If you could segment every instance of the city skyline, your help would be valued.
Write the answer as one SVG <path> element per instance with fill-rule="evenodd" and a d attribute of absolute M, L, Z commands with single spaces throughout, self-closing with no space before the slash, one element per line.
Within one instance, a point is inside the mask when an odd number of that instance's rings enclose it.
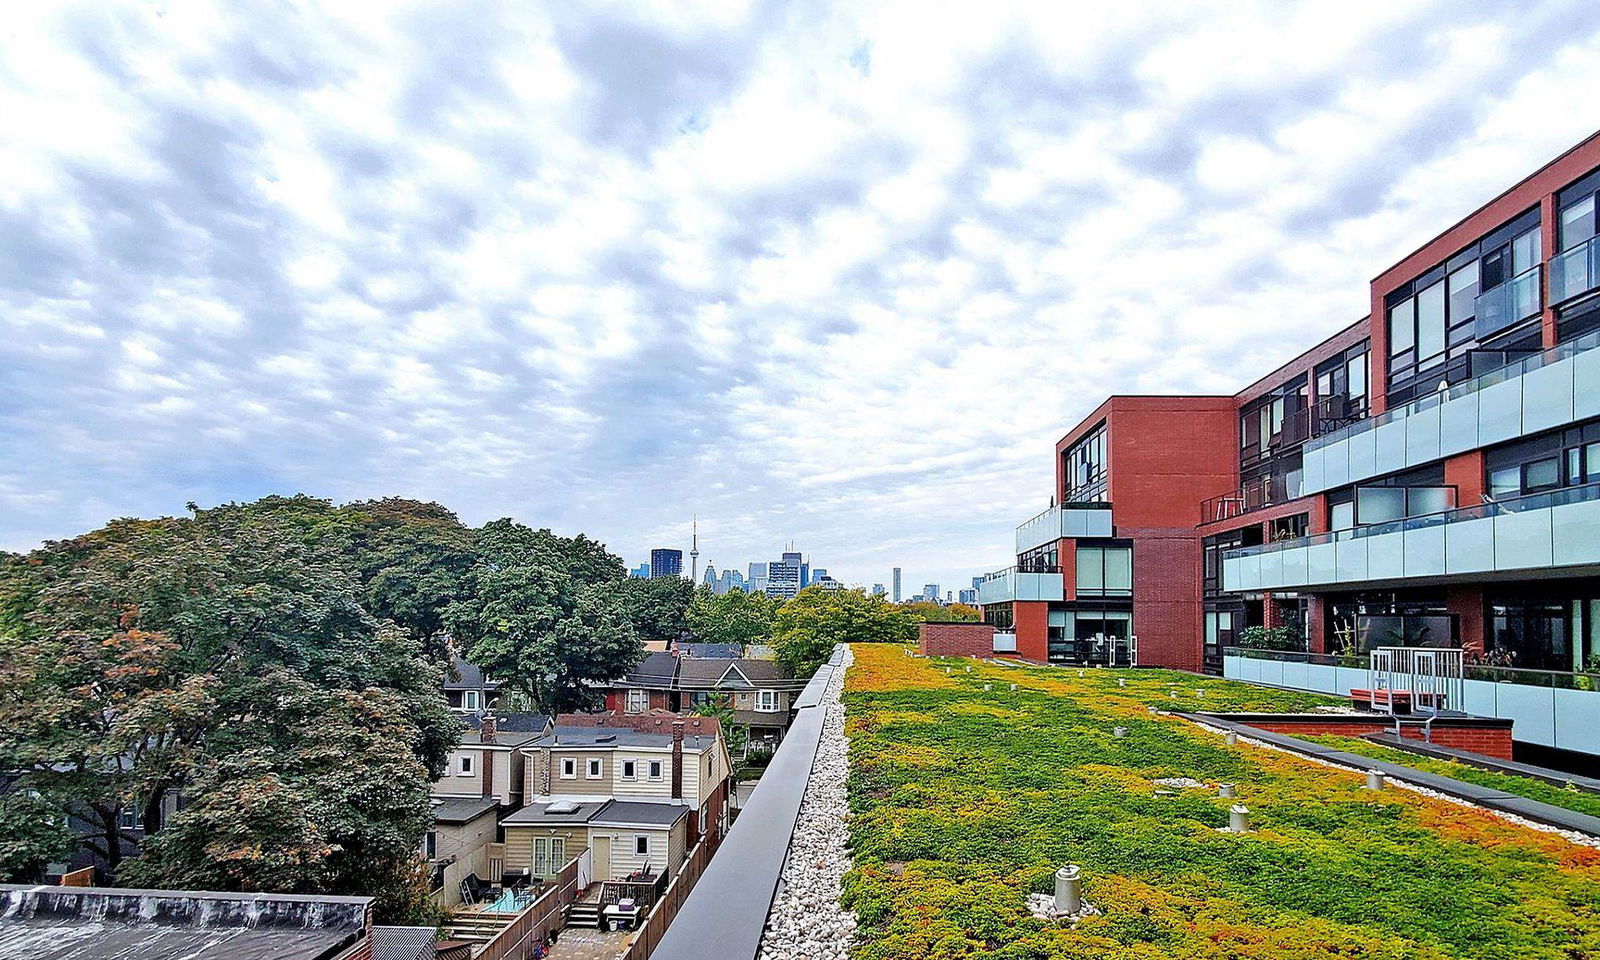
<path fill-rule="evenodd" d="M 14 67 L 0 82 L 11 125 L 0 208 L 7 217 L 0 367 L 12 375 L 0 426 L 0 549 L 23 550 L 127 516 L 157 516 L 270 494 L 438 500 L 474 526 L 502 516 L 619 547 L 691 541 L 690 503 L 721 556 L 751 558 L 792 537 L 848 583 L 873 584 L 899 564 L 919 583 L 957 584 L 1012 557 L 1011 528 L 1049 505 L 1052 466 L 1035 455 L 1110 393 L 1231 393 L 1363 310 L 1366 280 L 1527 170 L 1592 132 L 1592 117 L 1570 106 L 1600 99 L 1600 24 L 1582 2 L 1537 5 L 1391 6 L 1361 19 L 1322 4 L 1286 5 L 1269 17 L 1237 4 L 1129 5 L 1123 17 L 1084 18 L 1065 8 L 987 9 L 933 18 L 908 5 L 790 6 L 782 17 L 739 3 L 678 10 L 483 5 L 452 10 L 20 5 L 9 22 Z"/>

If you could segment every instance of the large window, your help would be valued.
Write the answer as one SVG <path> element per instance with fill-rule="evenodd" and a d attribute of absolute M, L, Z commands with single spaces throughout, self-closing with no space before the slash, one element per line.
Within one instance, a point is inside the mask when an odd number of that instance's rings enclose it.
<path fill-rule="evenodd" d="M 1558 193 L 1557 204 L 1557 251 L 1551 260 L 1549 277 L 1552 301 L 1559 303 L 1586 294 L 1600 286 L 1600 242 L 1595 239 L 1600 226 L 1600 201 L 1596 198 L 1600 187 L 1600 170 Z"/>
<path fill-rule="evenodd" d="M 1122 666 L 1130 663 L 1132 652 L 1132 616 L 1131 611 L 1085 608 L 1051 612 L 1048 654 L 1050 662 Z"/>
<path fill-rule="evenodd" d="M 642 689 L 629 689 L 627 693 L 626 706 L 626 712 L 632 714 L 644 713 L 648 706 L 648 692 Z"/>
<path fill-rule="evenodd" d="M 1539 208 L 1531 208 L 1442 263 L 1385 295 L 1385 319 L 1388 336 L 1388 377 L 1390 402 L 1402 403 L 1437 387 L 1440 382 L 1454 383 L 1518 357 L 1510 356 L 1475 358 L 1475 354 L 1505 352 L 1539 313 Z M 1517 333 L 1499 335 L 1515 328 Z"/>
<path fill-rule="evenodd" d="M 1555 489 L 1560 487 L 1600 483 L 1600 420 L 1524 439 L 1489 451 L 1485 456 L 1487 493 L 1492 499 L 1501 500 Z"/>
<path fill-rule="evenodd" d="M 1133 589 L 1132 548 L 1128 546 L 1093 546 L 1081 544 L 1077 545 L 1076 562 L 1076 586 L 1078 596 L 1131 596 Z"/>
<path fill-rule="evenodd" d="M 1309 391 L 1307 377 L 1301 376 L 1248 404 L 1241 413 L 1240 430 L 1241 452 L 1241 468 L 1245 469 L 1296 447 L 1308 437 L 1306 413 Z"/>
<path fill-rule="evenodd" d="M 1316 422 L 1313 427 L 1315 434 L 1338 429 L 1352 422 L 1365 418 L 1369 405 L 1369 342 L 1364 341 L 1317 366 L 1315 373 Z"/>
<path fill-rule="evenodd" d="M 1062 453 L 1063 481 L 1062 502 L 1098 502 L 1106 499 L 1108 492 L 1108 470 L 1106 425 L 1102 423 Z"/>

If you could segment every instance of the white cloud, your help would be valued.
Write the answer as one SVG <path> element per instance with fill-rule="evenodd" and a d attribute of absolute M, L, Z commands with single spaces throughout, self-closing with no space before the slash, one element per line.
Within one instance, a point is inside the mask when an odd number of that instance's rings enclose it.
<path fill-rule="evenodd" d="M 9 388 L 0 423 L 0 545 L 21 548 L 123 516 L 281 491 L 349 498 L 394 494 L 438 498 L 476 522 L 503 515 L 597 536 L 634 561 L 652 546 L 685 541 L 689 514 L 700 515 L 702 554 L 720 567 L 767 557 L 791 539 L 846 580 L 958 583 L 1007 559 L 1011 528 L 1049 497 L 1052 442 L 1111 392 L 1229 391 L 1364 313 L 1368 277 L 1591 130 L 1577 104 L 1600 96 L 1600 32 L 1579 0 L 1505 9 L 1493 4 L 1118 4 L 1098 11 L 1014 2 L 934 9 L 925 3 L 812 4 L 362 5 L 275 12 L 203 2 L 129 3 L 26 6 L 11 19 L 0 81 L 0 372 Z"/>

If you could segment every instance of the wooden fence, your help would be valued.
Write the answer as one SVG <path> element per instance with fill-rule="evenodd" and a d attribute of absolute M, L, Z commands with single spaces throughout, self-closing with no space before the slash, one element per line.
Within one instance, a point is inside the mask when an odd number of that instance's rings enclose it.
<path fill-rule="evenodd" d="M 652 908 L 641 925 L 638 934 L 618 957 L 618 960 L 646 960 L 663 935 L 703 872 L 714 848 L 704 837 L 690 852 L 679 873 Z"/>
<path fill-rule="evenodd" d="M 93 867 L 86 867 L 61 875 L 60 886 L 83 887 L 93 887 L 95 882 L 95 872 Z"/>
<path fill-rule="evenodd" d="M 565 908 L 580 896 L 584 889 L 579 881 L 580 861 L 592 855 L 587 851 L 565 864 L 559 875 L 551 880 L 553 886 L 520 913 L 476 954 L 474 960 L 524 960 L 531 955 L 534 945 L 543 941 L 551 931 L 559 929 L 563 925 Z"/>

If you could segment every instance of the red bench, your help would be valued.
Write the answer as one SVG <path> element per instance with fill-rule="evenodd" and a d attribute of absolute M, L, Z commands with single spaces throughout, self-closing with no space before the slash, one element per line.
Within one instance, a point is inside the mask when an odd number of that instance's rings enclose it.
<path fill-rule="evenodd" d="M 1383 690 L 1351 689 L 1350 696 L 1353 705 L 1365 705 L 1373 710 L 1388 707 L 1409 712 L 1414 701 L 1443 709 L 1444 704 L 1444 695 L 1430 692 L 1415 692 L 1408 690 Z"/>

